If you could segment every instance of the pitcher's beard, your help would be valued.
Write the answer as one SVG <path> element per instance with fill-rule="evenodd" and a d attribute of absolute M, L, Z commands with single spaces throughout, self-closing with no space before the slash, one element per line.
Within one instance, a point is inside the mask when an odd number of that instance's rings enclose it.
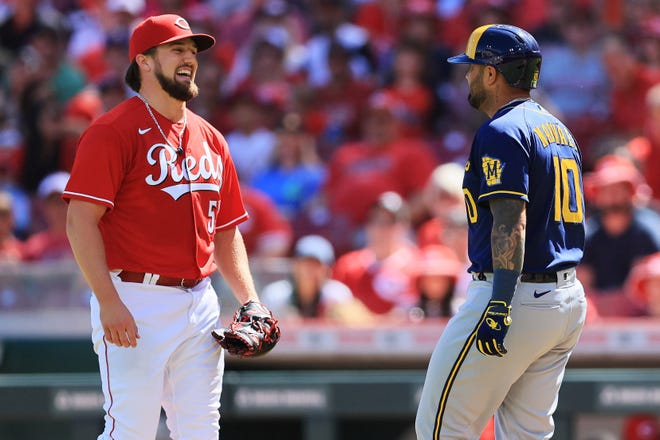
<path fill-rule="evenodd" d="M 155 75 L 160 85 L 166 93 L 176 100 L 186 102 L 198 96 L 199 92 L 198 86 L 192 80 L 189 84 L 177 82 L 173 79 L 167 78 L 161 71 L 156 71 Z"/>

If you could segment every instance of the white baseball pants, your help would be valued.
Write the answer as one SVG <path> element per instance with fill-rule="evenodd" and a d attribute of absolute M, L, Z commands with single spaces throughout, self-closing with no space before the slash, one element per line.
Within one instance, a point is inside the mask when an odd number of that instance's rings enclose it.
<path fill-rule="evenodd" d="M 220 304 L 208 277 L 192 289 L 122 282 L 115 274 L 111 274 L 119 295 L 135 318 L 140 335 L 135 348 L 118 347 L 105 341 L 99 315 L 99 305 L 94 295 L 91 300 L 92 340 L 99 362 L 103 393 L 105 397 L 105 430 L 97 440 L 146 440 L 155 439 L 160 417 L 161 407 L 165 410 L 168 428 L 174 440 L 217 440 L 219 433 L 219 411 L 224 363 L 222 351 L 211 335 L 211 330 L 219 326 Z"/>

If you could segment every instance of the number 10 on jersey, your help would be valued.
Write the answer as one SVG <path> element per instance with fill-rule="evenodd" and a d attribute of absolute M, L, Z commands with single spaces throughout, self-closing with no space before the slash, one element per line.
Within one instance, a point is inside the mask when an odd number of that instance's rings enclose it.
<path fill-rule="evenodd" d="M 584 220 L 583 205 L 583 198 L 582 189 L 580 183 L 580 175 L 579 166 L 575 159 L 571 158 L 561 158 L 557 156 L 553 156 L 553 161 L 555 177 L 554 220 L 558 222 L 575 223 L 580 223 Z"/>

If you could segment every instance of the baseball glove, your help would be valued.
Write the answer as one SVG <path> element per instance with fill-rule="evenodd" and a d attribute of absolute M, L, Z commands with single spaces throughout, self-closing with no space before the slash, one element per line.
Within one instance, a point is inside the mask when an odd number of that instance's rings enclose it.
<path fill-rule="evenodd" d="M 267 307 L 257 301 L 248 301 L 236 311 L 233 322 L 226 328 L 213 330 L 212 334 L 219 344 L 231 354 L 240 357 L 253 357 L 262 355 L 270 351 L 278 343 L 280 336 L 280 330 L 278 326 L 278 322 Z"/>

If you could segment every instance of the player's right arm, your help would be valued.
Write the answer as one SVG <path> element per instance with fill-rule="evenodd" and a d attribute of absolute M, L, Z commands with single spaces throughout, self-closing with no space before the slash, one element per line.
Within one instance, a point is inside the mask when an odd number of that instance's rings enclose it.
<path fill-rule="evenodd" d="M 135 347 L 139 337 L 138 328 L 132 315 L 121 299 L 111 280 L 105 256 L 105 249 L 98 223 L 106 211 L 106 206 L 75 199 L 71 199 L 68 207 L 66 231 L 77 262 L 85 278 L 99 303 L 100 311 L 100 319 L 104 330 L 105 340 L 116 345 L 126 347 Z"/>

